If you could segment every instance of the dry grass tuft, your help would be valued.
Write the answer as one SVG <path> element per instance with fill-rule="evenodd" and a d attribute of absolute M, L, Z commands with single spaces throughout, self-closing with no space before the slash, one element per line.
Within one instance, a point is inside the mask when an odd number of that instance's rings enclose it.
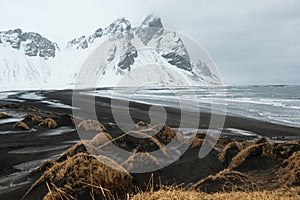
<path fill-rule="evenodd" d="M 230 169 L 234 169 L 241 166 L 244 163 L 249 159 L 261 158 L 265 158 L 267 157 L 279 160 L 283 160 L 288 158 L 290 156 L 295 152 L 300 150 L 300 146 L 299 142 L 278 143 L 271 143 L 267 143 L 253 144 L 244 149 L 233 158 L 229 166 Z"/>
<path fill-rule="evenodd" d="M 150 125 L 142 121 L 138 123 L 137 123 L 133 131 L 138 131 L 153 137 L 160 141 L 161 143 L 165 145 L 169 143 L 175 139 L 176 141 L 181 143 L 185 141 L 185 140 L 184 136 L 180 133 L 172 129 L 168 126 L 166 124 Z"/>
<path fill-rule="evenodd" d="M 159 161 L 153 156 L 147 152 L 140 153 L 140 152 L 130 156 L 122 165 L 123 167 L 129 171 L 134 170 L 132 171 L 138 170 L 142 167 L 145 169 L 149 168 L 150 169 L 159 167 L 160 165 Z"/>
<path fill-rule="evenodd" d="M 18 122 L 14 124 L 13 127 L 14 128 L 18 127 L 26 130 L 30 130 L 29 126 L 25 123 L 23 122 Z"/>
<path fill-rule="evenodd" d="M 181 133 L 177 132 L 166 125 L 154 125 L 156 126 L 149 125 L 143 122 L 139 122 L 133 129 L 114 139 L 113 142 L 116 145 L 128 151 L 141 152 L 150 152 L 158 150 L 162 151 L 165 156 L 169 157 L 167 150 L 165 145 L 171 141 L 177 143 L 179 145 L 186 141 Z"/>
<path fill-rule="evenodd" d="M 228 164 L 231 162 L 232 158 L 233 158 L 241 151 L 252 144 L 254 143 L 248 142 L 231 142 L 226 145 L 221 153 L 220 152 L 219 159 L 220 161 L 225 162 Z"/>
<path fill-rule="evenodd" d="M 54 128 L 58 125 L 57 124 L 52 118 L 47 118 L 43 120 L 37 125 L 40 126 L 47 126 L 49 128 Z"/>
<path fill-rule="evenodd" d="M 68 157 L 64 162 L 55 163 L 52 167 L 47 169 L 43 174 L 32 186 L 28 192 L 29 192 L 37 186 L 43 183 L 52 183 L 49 188 L 49 192 L 44 198 L 54 197 L 52 191 L 62 191 L 70 196 L 76 196 L 80 197 L 84 193 L 93 191 L 94 194 L 100 197 L 102 197 L 110 193 L 125 191 L 131 187 L 132 183 L 132 177 L 124 168 L 113 161 L 107 157 L 99 156 L 96 157 L 85 153 L 79 153 L 72 157 Z M 55 198 L 58 198 L 59 195 L 55 194 Z M 104 190 L 109 192 L 104 194 Z"/>
<path fill-rule="evenodd" d="M 206 133 L 202 132 L 198 132 L 194 134 L 194 136 L 200 139 L 205 139 L 206 135 Z"/>
<path fill-rule="evenodd" d="M 12 116 L 6 115 L 8 114 L 2 113 L 0 111 L 0 119 L 10 118 Z"/>
<path fill-rule="evenodd" d="M 221 149 L 229 143 L 231 142 L 230 138 L 226 137 L 221 137 L 218 139 L 213 136 L 210 135 L 205 133 L 206 132 L 198 132 L 194 134 L 193 135 L 190 139 L 192 139 L 187 141 L 187 142 L 191 142 L 191 149 L 196 148 L 200 148 L 205 140 L 212 146 L 217 149 Z M 213 143 L 215 142 L 216 142 L 214 146 Z"/>
<path fill-rule="evenodd" d="M 82 153 L 98 155 L 99 154 L 99 150 L 93 146 L 91 145 L 86 141 L 80 141 L 67 150 L 63 152 L 57 160 L 57 162 L 61 162 L 66 160 L 70 157 L 72 157 L 76 155 L 77 154 Z"/>
<path fill-rule="evenodd" d="M 215 175 L 211 175 L 199 181 L 199 182 L 192 186 L 192 188 L 196 189 L 198 191 L 208 192 L 209 193 L 227 191 L 225 192 L 238 191 L 247 191 L 255 189 L 256 187 L 255 185 L 248 176 L 240 172 L 227 169 L 224 169 L 224 170 Z"/>
<path fill-rule="evenodd" d="M 279 177 L 279 182 L 285 186 L 299 186 L 300 184 L 300 151 L 296 151 L 298 152 L 294 152 L 289 158 L 284 161 L 284 165 L 286 165 L 284 168 L 280 169 L 278 173 L 277 173 Z"/>
<path fill-rule="evenodd" d="M 42 117 L 37 115 L 32 114 L 28 114 L 25 118 L 24 121 L 27 120 L 28 120 L 36 122 L 41 122 L 42 121 Z"/>
<path fill-rule="evenodd" d="M 177 142 L 181 143 L 185 142 L 185 140 L 184 136 L 180 133 L 172 129 L 168 126 L 166 125 L 162 125 L 164 126 L 160 129 L 160 126 L 156 126 L 161 130 L 154 136 L 156 138 L 162 143 L 166 145 L 175 139 L 176 139 Z M 154 126 L 153 129 L 156 129 Z"/>
<path fill-rule="evenodd" d="M 266 137 L 263 137 L 259 139 L 254 143 L 258 144 L 267 143 L 268 141 Z"/>
<path fill-rule="evenodd" d="M 159 191 L 151 192 L 141 192 L 131 197 L 131 200 L 146 200 L 144 199 L 151 200 L 196 200 L 200 199 L 205 200 L 225 200 L 223 199 L 232 200 L 241 200 L 239 199 L 248 200 L 258 200 L 283 199 L 297 200 L 300 199 L 300 187 L 295 187 L 285 190 L 261 191 L 251 192 L 245 191 L 247 192 L 230 192 L 226 193 L 224 192 L 209 194 L 202 192 L 197 192 L 193 190 L 191 191 L 185 191 L 178 189 L 160 189 Z"/>
<path fill-rule="evenodd" d="M 191 146 L 191 149 L 198 148 L 200 148 L 202 145 L 204 141 L 204 139 L 201 139 L 196 137 L 194 138 L 193 138 Z"/>
<path fill-rule="evenodd" d="M 163 154 L 167 157 L 169 157 L 166 147 L 158 140 L 156 138 L 149 135 L 143 132 L 139 131 L 130 131 L 126 133 L 125 132 L 124 137 L 122 137 L 116 141 L 122 148 L 122 146 L 124 147 L 128 150 L 131 151 L 135 151 L 146 152 L 158 150 L 162 151 Z M 133 137 L 128 134 L 132 134 L 136 136 L 137 137 Z"/>
<path fill-rule="evenodd" d="M 266 146 L 270 146 L 270 144 L 269 143 L 265 144 L 264 143 L 262 144 L 255 144 L 248 147 L 244 149 L 235 156 L 232 160 L 229 166 L 230 169 L 234 169 L 238 167 L 248 160 L 250 158 L 255 158 L 253 157 L 258 156 L 260 157 L 263 153 L 264 147 Z M 269 148 L 271 147 L 266 147 Z"/>
<path fill-rule="evenodd" d="M 105 132 L 100 132 L 102 133 L 98 133 L 96 136 L 95 135 L 93 139 L 89 141 L 90 144 L 94 146 L 100 146 L 106 144 L 108 142 L 113 140 L 113 139 L 110 134 L 109 134 Z"/>
<path fill-rule="evenodd" d="M 141 127 L 148 126 L 148 124 L 143 121 L 141 121 L 137 123 L 136 126 L 137 127 Z"/>
<path fill-rule="evenodd" d="M 59 200 L 63 199 L 63 196 L 59 193 L 55 191 L 50 191 L 52 192 L 49 191 L 43 198 L 43 200 Z"/>
<path fill-rule="evenodd" d="M 53 160 L 49 160 L 42 162 L 39 167 L 38 170 L 39 171 L 46 171 L 47 170 L 56 164 L 57 163 Z"/>
<path fill-rule="evenodd" d="M 94 120 L 84 120 L 78 124 L 78 128 L 81 129 L 85 130 L 86 131 L 99 131 L 99 132 L 103 131 L 107 132 L 107 131 L 103 124 L 98 121 Z"/>

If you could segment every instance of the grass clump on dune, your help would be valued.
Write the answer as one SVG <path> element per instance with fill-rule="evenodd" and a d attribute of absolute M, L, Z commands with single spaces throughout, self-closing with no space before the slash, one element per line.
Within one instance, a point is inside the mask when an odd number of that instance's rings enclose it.
<path fill-rule="evenodd" d="M 24 121 L 29 121 L 38 122 L 42 121 L 42 117 L 34 114 L 28 114 L 23 121 L 26 122 Z"/>
<path fill-rule="evenodd" d="M 167 158 L 168 156 L 167 150 L 166 148 L 159 140 L 152 136 L 142 131 L 133 131 L 133 130 L 127 132 L 114 140 L 114 144 L 118 145 L 119 147 L 123 148 L 128 151 L 145 152 L 160 150 Z"/>
<path fill-rule="evenodd" d="M 132 131 L 138 131 L 142 133 L 142 134 L 146 134 L 150 136 L 152 136 L 158 140 L 163 144 L 165 145 L 169 143 L 175 139 L 175 141 L 181 143 L 185 141 L 185 139 L 183 135 L 181 133 L 174 130 L 165 124 L 151 125 L 142 121 L 138 123 L 135 126 Z"/>
<path fill-rule="evenodd" d="M 105 132 L 107 131 L 103 124 L 98 121 L 94 120 L 84 120 L 78 124 L 78 128 L 81 129 L 82 129 L 86 131 L 105 131 Z"/>
<path fill-rule="evenodd" d="M 75 156 L 77 154 L 82 153 L 98 155 L 99 153 L 99 149 L 95 148 L 92 144 L 91 146 L 87 141 L 80 141 L 64 152 L 60 155 L 60 157 L 55 161 L 60 162 L 65 161 L 67 158 Z"/>
<path fill-rule="evenodd" d="M 39 126 L 47 126 L 49 128 L 53 128 L 57 127 L 57 123 L 51 118 L 47 118 L 42 120 L 41 121 L 38 125 Z"/>
<path fill-rule="evenodd" d="M 193 138 L 191 146 L 191 149 L 197 148 L 201 147 L 204 141 L 204 139 L 201 139 L 196 137 L 194 138 Z"/>
<path fill-rule="evenodd" d="M 98 133 L 96 136 L 95 135 L 93 139 L 89 141 L 89 145 L 90 144 L 94 146 L 100 146 L 105 144 L 108 143 L 108 142 L 113 140 L 112 136 L 109 134 L 105 132 L 102 132 Z"/>
<path fill-rule="evenodd" d="M 2 113 L 0 111 L 0 119 L 10 118 L 12 116 L 6 115 L 8 114 Z"/>
<path fill-rule="evenodd" d="M 279 189 L 281 190 L 265 191 L 261 191 L 249 192 L 245 191 L 241 192 L 242 191 L 228 192 L 219 192 L 211 194 L 206 193 L 202 192 L 198 192 L 193 190 L 191 191 L 185 191 L 178 189 L 163 189 L 153 192 L 141 192 L 131 197 L 131 200 L 176 200 L 221 200 L 227 199 L 234 200 L 256 200 L 285 199 L 296 200 L 300 199 L 300 187 L 294 187 L 285 190 Z"/>
<path fill-rule="evenodd" d="M 271 158 L 275 160 L 282 160 L 287 158 L 293 154 L 293 152 L 298 151 L 300 150 L 300 147 L 299 142 L 279 143 L 271 143 L 267 143 L 253 144 L 244 149 L 235 156 L 232 160 L 229 166 L 230 169 L 234 169 L 238 167 L 243 167 L 241 166 L 250 159 L 261 158 Z"/>
<path fill-rule="evenodd" d="M 287 165 L 278 171 L 280 172 L 277 173 L 279 177 L 279 182 L 288 187 L 288 186 L 292 186 L 294 185 L 299 186 L 300 184 L 300 151 L 296 152 L 294 152 L 289 158 L 284 161 L 284 165 Z"/>
<path fill-rule="evenodd" d="M 140 152 L 135 154 L 134 154 L 127 159 L 122 165 L 123 167 L 129 171 L 133 171 L 138 170 L 141 168 L 147 169 L 147 168 L 151 169 L 152 168 L 156 168 L 160 166 L 160 164 L 156 157 L 153 156 L 147 152 Z"/>
<path fill-rule="evenodd" d="M 223 162 L 227 162 L 228 165 L 234 157 L 240 152 L 244 149 L 254 143 L 248 142 L 232 142 L 228 144 L 227 144 L 224 148 L 222 152 L 221 152 L 219 156 L 219 160 Z"/>
<path fill-rule="evenodd" d="M 208 192 L 209 193 L 227 191 L 225 192 L 236 191 L 247 191 L 255 189 L 256 187 L 255 185 L 247 175 L 237 171 L 226 169 L 214 175 L 211 175 L 199 181 L 199 182 L 192 186 L 192 188 L 196 189 L 198 191 Z"/>
<path fill-rule="evenodd" d="M 64 195 L 75 198 L 79 197 L 85 193 L 92 192 L 93 195 L 100 197 L 104 197 L 112 194 L 129 190 L 132 184 L 132 176 L 122 167 L 107 157 L 101 156 L 96 157 L 85 153 L 79 153 L 74 156 L 69 157 L 64 161 L 55 163 L 43 173 L 41 177 L 34 183 L 28 192 L 29 192 L 34 188 L 41 184 L 46 184 L 49 191 L 43 199 L 50 199 L 54 200 L 59 199 Z"/>
<path fill-rule="evenodd" d="M 13 127 L 13 128 L 17 128 L 17 127 L 22 129 L 29 130 L 31 129 L 29 127 L 26 123 L 22 122 L 18 122 L 14 124 Z"/>

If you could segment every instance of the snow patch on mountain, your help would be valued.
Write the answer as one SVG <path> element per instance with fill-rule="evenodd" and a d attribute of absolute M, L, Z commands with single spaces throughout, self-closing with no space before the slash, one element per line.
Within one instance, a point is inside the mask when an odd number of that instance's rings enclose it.
<path fill-rule="evenodd" d="M 43 88 L 47 86 L 47 82 L 50 76 L 50 67 L 45 59 L 41 59 L 40 57 L 32 57 L 24 55 L 24 53 L 12 48 L 8 47 L 4 47 L 0 45 L 0 84 L 2 90 L 17 89 L 39 89 Z"/>

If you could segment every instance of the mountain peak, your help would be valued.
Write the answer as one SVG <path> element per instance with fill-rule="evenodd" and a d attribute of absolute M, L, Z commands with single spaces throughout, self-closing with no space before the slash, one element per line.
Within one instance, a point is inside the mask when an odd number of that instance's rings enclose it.
<path fill-rule="evenodd" d="M 70 47 L 74 47 L 77 49 L 85 49 L 89 48 L 89 46 L 93 44 L 96 39 L 101 38 L 104 36 L 117 33 L 122 32 L 126 30 L 130 30 L 131 28 L 131 24 L 126 18 L 122 17 L 123 18 L 119 18 L 111 23 L 110 25 L 103 29 L 102 28 L 98 28 L 92 35 L 77 37 L 79 38 L 75 38 L 67 43 L 67 48 Z"/>
<path fill-rule="evenodd" d="M 37 33 L 33 32 L 24 32 L 19 28 L 17 28 L 17 29 L 5 31 L 0 31 L 0 43 L 4 46 L 9 46 L 15 49 L 24 51 L 26 56 L 38 56 L 47 59 L 51 57 L 53 58 L 54 57 L 57 50 L 59 50 L 59 49 L 56 43 L 51 41 Z"/>
<path fill-rule="evenodd" d="M 104 29 L 104 33 L 106 34 L 119 32 L 123 32 L 125 30 L 130 30 L 131 28 L 131 23 L 126 18 L 122 17 L 123 18 L 119 18 L 113 22 L 107 27 Z"/>
<path fill-rule="evenodd" d="M 151 14 L 147 16 L 144 20 L 141 25 L 142 28 L 162 28 L 163 26 L 161 20 L 161 19 L 158 15 L 152 14 Z"/>

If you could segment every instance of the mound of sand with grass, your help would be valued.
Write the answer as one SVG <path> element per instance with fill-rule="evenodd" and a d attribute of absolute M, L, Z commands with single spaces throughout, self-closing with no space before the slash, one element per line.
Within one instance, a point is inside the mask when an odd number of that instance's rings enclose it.
<path fill-rule="evenodd" d="M 39 124 L 37 125 L 40 126 L 45 126 L 49 128 L 53 128 L 57 127 L 57 123 L 51 118 L 47 118 L 42 120 L 41 120 Z"/>
<path fill-rule="evenodd" d="M 128 132 L 122 135 L 114 140 L 113 143 L 122 148 L 128 151 L 133 152 L 150 152 L 158 150 L 162 151 L 163 154 L 168 157 L 168 154 L 166 149 L 164 145 L 158 140 L 154 137 L 143 132 L 139 131 L 128 131 Z"/>
<path fill-rule="evenodd" d="M 142 121 L 138 123 L 135 126 L 132 131 L 138 131 L 147 135 L 152 136 L 157 139 L 161 143 L 165 145 L 169 143 L 174 140 L 177 142 L 181 143 L 185 141 L 185 139 L 182 133 L 175 131 L 165 124 L 151 125 Z"/>
<path fill-rule="evenodd" d="M 202 145 L 204 141 L 204 139 L 200 139 L 196 137 L 194 138 L 193 138 L 191 146 L 191 149 L 198 148 L 200 148 Z"/>
<path fill-rule="evenodd" d="M 52 165 L 44 171 L 42 175 L 31 187 L 26 195 L 32 190 L 42 184 L 46 184 L 49 192 L 44 197 L 44 199 L 50 199 L 54 200 L 63 198 L 77 198 L 87 193 L 100 197 L 105 197 L 119 192 L 123 192 L 129 189 L 132 185 L 132 176 L 122 167 L 107 157 L 99 156 L 96 157 L 85 153 L 79 153 L 71 157 L 68 157 L 65 161 L 52 163 Z"/>
<path fill-rule="evenodd" d="M 30 121 L 33 122 L 41 122 L 42 121 L 42 117 L 38 115 L 32 114 L 27 114 L 24 120 L 22 121 L 25 122 L 25 123 Z"/>
<path fill-rule="evenodd" d="M 234 157 L 244 149 L 249 146 L 253 144 L 253 142 L 230 142 L 225 146 L 219 156 L 219 160 L 228 165 Z"/>
<path fill-rule="evenodd" d="M 57 160 L 59 162 L 65 161 L 66 160 L 70 157 L 72 157 L 80 153 L 83 153 L 95 155 L 99 155 L 100 152 L 98 148 L 96 148 L 92 145 L 89 144 L 89 141 L 80 141 L 67 150 L 62 153 Z"/>
<path fill-rule="evenodd" d="M 212 146 L 215 150 L 222 149 L 229 143 L 231 142 L 230 138 L 228 137 L 221 137 L 217 139 L 212 136 L 207 134 L 207 133 L 202 132 L 198 132 L 194 134 L 188 139 L 186 139 L 185 144 L 190 144 L 190 148 L 192 149 L 199 148 L 203 145 L 204 141 L 208 142 L 208 144 Z"/>
<path fill-rule="evenodd" d="M 0 119 L 4 119 L 12 117 L 8 115 L 7 114 L 3 113 L 1 113 L 0 111 Z"/>
<path fill-rule="evenodd" d="M 201 180 L 199 182 L 192 186 L 192 188 L 196 189 L 198 191 L 206 192 L 210 193 L 226 191 L 226 192 L 233 191 L 246 191 L 253 190 L 257 187 L 255 185 L 247 175 L 237 171 L 226 169 L 214 175 L 208 176 L 208 177 Z"/>
<path fill-rule="evenodd" d="M 104 145 L 113 140 L 113 139 L 111 135 L 105 132 L 101 132 L 99 133 L 95 136 L 94 137 L 93 139 L 89 141 L 90 144 L 96 147 L 98 147 Z"/>
<path fill-rule="evenodd" d="M 83 197 L 91 198 L 98 197 L 116 198 L 115 194 L 133 193 L 133 185 L 140 187 L 146 182 L 147 173 L 131 175 L 128 171 L 136 171 L 159 168 L 161 159 L 168 159 L 171 151 L 165 145 L 174 140 L 180 144 L 191 142 L 191 149 L 200 148 L 205 138 L 211 143 L 214 138 L 203 133 L 196 133 L 188 140 L 181 138 L 180 134 L 166 125 L 150 125 L 140 121 L 132 130 L 125 133 L 115 134 L 113 138 L 108 132 L 101 130 L 103 125 L 99 122 L 88 120 L 82 120 L 81 128 L 87 131 L 97 131 L 92 139 L 79 142 L 66 151 L 57 159 L 53 161 L 47 161 L 41 164 L 39 171 L 43 172 L 41 177 L 33 184 L 29 192 L 42 185 L 46 185 L 48 192 L 43 199 L 69 199 Z M 275 193 L 279 195 L 278 188 L 297 187 L 300 183 L 300 142 L 273 143 L 264 138 L 257 140 L 238 142 L 227 137 L 221 137 L 216 145 L 213 157 L 219 164 L 219 169 L 198 178 L 186 178 L 185 182 L 190 191 L 172 190 L 170 192 L 179 196 L 171 196 L 163 190 L 155 192 L 141 192 L 131 197 L 135 199 L 154 198 L 156 194 L 161 192 L 161 199 L 183 199 L 204 198 L 222 197 L 242 198 L 248 194 L 255 195 L 259 198 L 264 198 L 264 193 L 254 191 L 273 190 L 265 193 L 269 195 Z M 187 160 L 178 161 L 178 165 L 175 169 L 187 176 L 193 169 L 201 167 L 202 161 L 191 167 L 179 168 L 190 159 L 199 159 L 188 156 L 197 151 L 187 149 Z M 134 154 L 120 162 L 118 155 L 113 152 L 110 145 L 116 145 Z M 154 172 L 155 179 L 163 173 L 172 178 L 173 171 L 168 172 L 159 170 Z M 158 159 L 147 152 L 161 150 L 164 156 Z M 28 116 L 29 120 L 41 122 L 37 116 Z M 109 158 L 116 156 L 116 161 Z M 217 167 L 210 164 L 210 168 Z M 182 192 L 187 196 L 180 196 Z"/>
<path fill-rule="evenodd" d="M 122 165 L 123 167 L 129 171 L 134 171 L 138 170 L 142 168 L 146 170 L 149 169 L 158 168 L 160 165 L 159 161 L 153 156 L 147 152 L 140 153 L 140 152 L 130 156 Z"/>
<path fill-rule="evenodd" d="M 185 140 L 185 139 L 182 133 L 176 131 L 172 129 L 168 126 L 166 124 L 162 125 L 158 125 L 151 128 L 159 131 L 154 137 L 160 141 L 161 143 L 165 145 L 169 143 L 174 140 L 179 143 L 183 143 Z"/>
<path fill-rule="evenodd" d="M 287 159 L 283 162 L 284 166 L 284 167 L 280 169 L 277 173 L 279 180 L 280 183 L 287 187 L 294 186 L 299 186 L 300 184 L 300 151 L 296 151 L 298 152 L 295 152 Z"/>
<path fill-rule="evenodd" d="M 263 138 L 255 142 L 232 142 L 226 145 L 223 150 L 219 155 L 219 160 L 221 160 L 227 168 L 215 175 L 209 176 L 201 180 L 192 187 L 200 191 L 212 192 L 229 191 L 241 190 L 244 191 L 262 189 L 274 190 L 282 187 L 283 186 L 298 186 L 300 182 L 300 156 L 299 152 L 300 148 L 300 143 L 298 142 L 275 143 L 269 142 Z"/>
<path fill-rule="evenodd" d="M 30 130 L 30 128 L 26 123 L 22 122 L 16 122 L 13 126 L 13 128 L 17 128 L 23 130 Z"/>
<path fill-rule="evenodd" d="M 128 151 L 141 152 L 150 152 L 160 150 L 165 156 L 169 157 L 168 151 L 166 147 L 170 142 L 174 142 L 174 146 L 179 145 L 187 141 L 182 134 L 172 129 L 166 125 L 150 125 L 143 122 L 138 122 L 133 129 L 121 135 L 113 141 L 114 144 Z"/>
<path fill-rule="evenodd" d="M 71 115 L 66 114 L 60 115 L 53 115 L 52 118 L 47 115 L 43 114 L 45 115 L 44 118 L 41 116 L 34 114 L 30 113 L 29 115 L 28 113 L 22 122 L 29 124 L 47 127 L 50 128 L 54 128 L 64 126 L 73 126 L 74 124 L 74 117 Z M 80 120 L 79 117 L 78 120 Z M 82 119 L 81 121 L 83 121 Z"/>
<path fill-rule="evenodd" d="M 99 131 L 97 132 L 105 131 L 105 132 L 107 131 L 103 124 L 98 121 L 94 120 L 84 120 L 78 124 L 78 128 L 81 129 L 85 131 Z"/>
<path fill-rule="evenodd" d="M 14 128 L 18 127 L 19 128 L 26 129 L 24 130 L 29 130 L 31 126 L 32 127 L 39 128 L 39 127 L 56 128 L 57 126 L 57 124 L 55 120 L 49 117 L 44 119 L 41 116 L 33 114 L 27 114 L 25 118 L 21 121 L 14 124 L 13 127 Z"/>
<path fill-rule="evenodd" d="M 191 149 L 198 148 L 200 148 L 204 142 L 206 140 L 212 147 L 216 149 L 220 148 L 224 148 L 224 146 L 228 144 L 230 141 L 231 140 L 227 137 L 214 138 L 213 136 L 207 134 L 207 133 L 202 132 L 198 132 L 194 134 L 193 134 L 191 138 L 190 137 L 191 143 Z M 213 143 L 215 142 L 216 142 L 214 146 Z M 190 142 L 189 140 L 188 142 Z"/>
<path fill-rule="evenodd" d="M 235 169 L 239 168 L 241 169 L 254 168 L 260 163 L 258 162 L 263 163 L 264 159 L 272 159 L 279 162 L 283 160 L 288 158 L 290 156 L 295 152 L 300 150 L 300 146 L 299 142 L 276 143 L 272 143 L 268 142 L 266 143 L 262 143 L 250 145 L 246 148 L 242 149 L 231 161 L 229 165 L 230 170 L 231 169 Z"/>

